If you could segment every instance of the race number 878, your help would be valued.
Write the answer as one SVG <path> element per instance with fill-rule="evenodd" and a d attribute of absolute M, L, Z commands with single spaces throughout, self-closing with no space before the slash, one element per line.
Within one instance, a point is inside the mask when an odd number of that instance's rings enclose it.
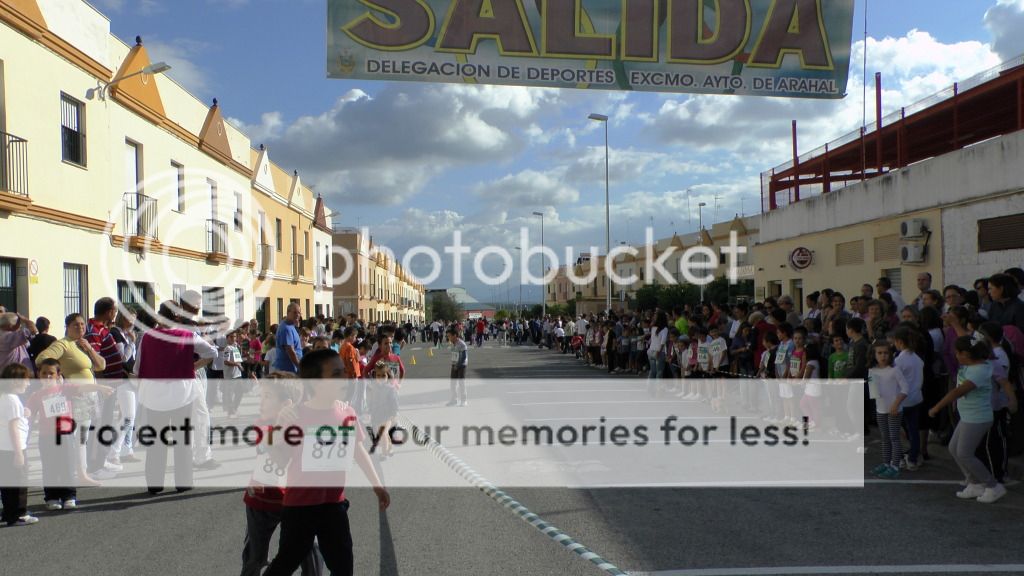
<path fill-rule="evenodd" d="M 324 426 L 307 428 L 303 439 L 302 462 L 302 470 L 310 472 L 343 472 L 348 470 L 352 462 L 354 451 L 349 445 L 350 438 L 354 433 L 354 426 L 328 426 Z"/>

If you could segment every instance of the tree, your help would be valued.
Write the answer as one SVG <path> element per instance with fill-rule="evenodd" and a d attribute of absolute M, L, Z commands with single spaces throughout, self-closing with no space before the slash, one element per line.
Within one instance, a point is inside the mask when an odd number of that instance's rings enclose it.
<path fill-rule="evenodd" d="M 495 313 L 494 320 L 501 322 L 509 318 L 511 314 L 506 310 L 500 310 Z"/>
<path fill-rule="evenodd" d="M 441 292 L 434 295 L 431 305 L 432 319 L 448 322 L 459 320 L 463 318 L 463 312 L 461 307 L 450 295 L 445 292 Z"/>
<path fill-rule="evenodd" d="M 652 310 L 658 306 L 660 289 L 657 285 L 647 284 L 638 289 L 636 295 L 636 302 L 638 310 Z"/>
<path fill-rule="evenodd" d="M 543 312 L 543 308 L 541 304 L 534 304 L 529 310 L 529 317 L 537 318 L 541 316 Z"/>

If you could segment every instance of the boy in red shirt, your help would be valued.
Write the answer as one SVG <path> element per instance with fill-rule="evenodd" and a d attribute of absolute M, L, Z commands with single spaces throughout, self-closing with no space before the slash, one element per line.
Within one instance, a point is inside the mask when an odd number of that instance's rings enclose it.
<path fill-rule="evenodd" d="M 277 422 L 284 429 L 294 426 L 300 426 L 304 433 L 301 446 L 274 446 L 274 459 L 287 464 L 288 488 L 284 492 L 279 552 L 263 576 L 287 576 L 292 574 L 309 552 L 315 540 L 319 542 L 326 566 L 335 575 L 352 575 L 354 568 L 351 533 L 347 512 L 349 505 L 344 493 L 345 475 L 352 461 L 356 461 L 372 485 L 382 511 L 389 507 L 390 497 L 386 489 L 382 486 L 363 443 L 365 435 L 352 408 L 340 400 L 345 392 L 343 363 L 337 352 L 327 349 L 312 352 L 301 359 L 299 376 L 306 381 L 307 400 L 299 406 L 282 410 Z"/>
<path fill-rule="evenodd" d="M 246 508 L 246 535 L 242 558 L 243 565 L 241 576 L 258 576 L 267 564 L 270 542 L 274 532 L 281 521 L 286 480 L 285 471 L 273 461 L 265 444 L 260 444 L 257 448 L 257 457 L 250 484 L 243 498 Z M 278 414 L 284 409 L 298 404 L 302 397 L 302 386 L 296 381 L 276 380 L 271 378 L 260 381 L 260 417 L 254 424 L 269 434 Z M 310 576 L 322 573 L 322 560 L 315 544 L 302 561 L 302 576 Z"/>
<path fill-rule="evenodd" d="M 98 392 L 107 397 L 115 391 L 108 386 L 91 383 L 65 383 L 61 377 L 59 360 L 48 358 L 41 361 L 38 367 L 38 374 L 43 386 L 29 398 L 27 405 L 38 420 L 39 438 L 38 446 L 43 468 L 44 501 L 49 511 L 77 509 L 76 477 L 78 453 L 78 433 L 72 430 L 73 423 L 71 405 L 73 395 L 83 393 Z M 58 433 L 63 436 L 57 444 Z"/>

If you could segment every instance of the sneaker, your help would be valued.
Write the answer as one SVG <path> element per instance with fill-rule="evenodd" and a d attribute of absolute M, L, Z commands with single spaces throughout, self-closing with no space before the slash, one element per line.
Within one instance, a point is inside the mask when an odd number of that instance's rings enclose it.
<path fill-rule="evenodd" d="M 63 506 L 64 510 L 75 510 L 78 508 L 77 499 L 68 499 L 63 502 Z"/>
<path fill-rule="evenodd" d="M 38 518 L 30 515 L 24 515 L 14 522 L 8 522 L 8 526 L 14 527 L 21 526 L 25 526 L 37 523 L 39 520 Z"/>
<path fill-rule="evenodd" d="M 60 500 L 49 500 L 45 502 L 46 509 L 49 511 L 57 511 L 62 510 L 63 506 Z"/>
<path fill-rule="evenodd" d="M 993 487 L 985 488 L 984 492 L 981 496 L 977 498 L 978 502 L 986 504 L 994 503 L 1007 494 L 1007 489 L 1001 484 L 997 484 Z"/>
<path fill-rule="evenodd" d="M 212 458 L 198 464 L 194 464 L 193 469 L 198 470 L 213 470 L 218 468 L 222 465 L 219 462 Z"/>
<path fill-rule="evenodd" d="M 899 475 L 899 469 L 893 466 L 889 465 L 882 471 L 878 475 L 878 477 L 884 479 L 896 479 Z"/>
<path fill-rule="evenodd" d="M 880 464 L 871 470 L 871 475 L 878 476 L 890 467 L 886 464 Z"/>
<path fill-rule="evenodd" d="M 961 499 L 977 499 L 985 494 L 986 490 L 985 486 L 981 484 L 969 484 L 962 490 L 957 492 L 956 496 Z"/>
<path fill-rule="evenodd" d="M 91 474 L 92 479 L 101 481 L 113 479 L 117 476 L 117 472 L 111 469 L 104 467 L 92 473 Z"/>
<path fill-rule="evenodd" d="M 469 404 L 468 400 L 464 400 L 460 403 L 460 407 L 467 407 Z"/>
<path fill-rule="evenodd" d="M 921 465 L 918 462 L 912 461 L 905 455 L 901 463 L 902 467 L 909 471 L 917 471 Z"/>

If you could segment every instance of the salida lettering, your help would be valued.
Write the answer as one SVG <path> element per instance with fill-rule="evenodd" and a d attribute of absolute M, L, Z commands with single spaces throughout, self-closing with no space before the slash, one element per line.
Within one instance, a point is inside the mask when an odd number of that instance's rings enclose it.
<path fill-rule="evenodd" d="M 707 16 L 705 0 L 623 0 L 620 18 L 621 38 L 596 32 L 582 0 L 536 0 L 537 11 L 533 17 L 540 19 L 541 39 L 536 39 L 523 0 L 451 0 L 441 23 L 434 51 L 475 55 L 480 39 L 493 40 L 503 56 L 616 60 L 714 65 L 733 59 L 745 49 L 753 33 L 757 33 L 756 41 L 746 63 L 749 67 L 779 68 L 786 54 L 798 55 L 803 69 L 832 70 L 834 66 L 820 0 L 771 0 L 763 22 L 755 32 L 750 0 L 716 0 L 716 14 Z M 433 37 L 437 24 L 434 12 L 425 0 L 356 0 L 368 10 L 342 26 L 342 31 L 359 44 L 381 51 L 404 51 L 416 49 Z M 661 33 L 665 33 L 667 54 L 661 54 Z"/>

